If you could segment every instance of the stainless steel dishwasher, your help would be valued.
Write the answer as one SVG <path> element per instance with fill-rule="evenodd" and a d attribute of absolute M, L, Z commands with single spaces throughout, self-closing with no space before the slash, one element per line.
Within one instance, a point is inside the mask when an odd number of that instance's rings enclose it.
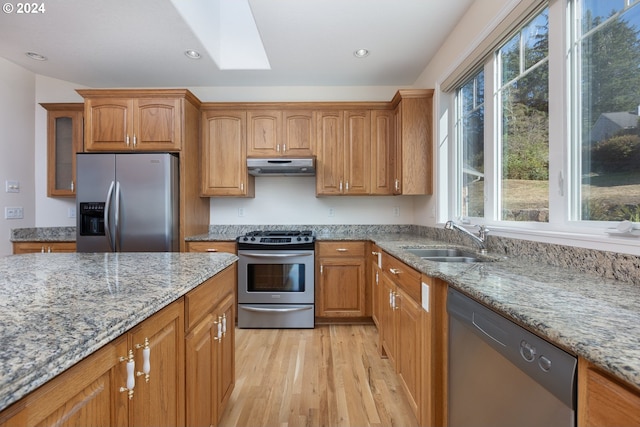
<path fill-rule="evenodd" d="M 449 322 L 448 418 L 450 427 L 511 426 L 575 426 L 576 388 L 576 358 L 454 289 L 449 289 L 447 307 Z"/>

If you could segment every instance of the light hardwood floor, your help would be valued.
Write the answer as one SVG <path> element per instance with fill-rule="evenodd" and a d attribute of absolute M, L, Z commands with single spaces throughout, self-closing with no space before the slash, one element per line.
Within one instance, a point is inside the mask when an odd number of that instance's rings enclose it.
<path fill-rule="evenodd" d="M 276 426 L 280 427 L 297 426 L 417 426 L 417 422 L 412 413 L 403 391 L 388 360 L 379 357 L 376 347 L 378 336 L 374 325 L 324 325 L 311 329 L 236 329 L 236 386 L 220 422 L 219 426 Z"/>

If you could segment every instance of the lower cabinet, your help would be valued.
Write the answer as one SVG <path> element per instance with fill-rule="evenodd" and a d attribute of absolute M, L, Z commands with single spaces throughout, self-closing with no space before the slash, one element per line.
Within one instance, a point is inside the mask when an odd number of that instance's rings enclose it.
<path fill-rule="evenodd" d="M 183 300 L 180 299 L 143 322 L 135 328 L 107 345 L 0 413 L 0 426 L 49 425 L 110 426 L 175 426 L 184 424 L 184 349 Z M 144 361 L 147 351 L 149 363 L 148 380 L 145 375 Z M 134 366 L 135 370 L 128 370 L 129 363 Z"/>
<path fill-rule="evenodd" d="M 76 252 L 76 242 L 13 242 L 13 254 L 40 253 L 51 253 L 72 252 Z"/>
<path fill-rule="evenodd" d="M 121 426 L 215 426 L 235 384 L 234 316 L 235 308 L 234 293 L 236 268 L 234 264 L 216 275 L 135 327 L 4 410 L 0 414 L 0 427 L 34 425 Z"/>
<path fill-rule="evenodd" d="M 415 270 L 383 252 L 382 257 L 382 278 L 380 288 L 381 315 L 379 332 L 381 353 L 389 358 L 399 377 L 414 413 L 419 420 L 422 404 L 422 369 L 423 311 L 419 302 L 421 293 L 421 274 Z"/>
<path fill-rule="evenodd" d="M 584 359 L 579 358 L 578 363 L 578 426 L 590 427 L 621 426 L 629 427 L 640 426 L 640 391 L 622 382 Z"/>
<path fill-rule="evenodd" d="M 349 318 L 366 316 L 365 291 L 366 276 L 365 261 L 365 242 L 318 242 L 317 247 L 319 271 L 316 282 L 316 317 L 335 318 Z"/>
<path fill-rule="evenodd" d="M 234 322 L 235 303 L 234 299 L 235 265 L 228 268 L 186 296 L 187 323 L 186 350 L 186 426 L 216 426 L 235 384 L 235 333 Z"/>

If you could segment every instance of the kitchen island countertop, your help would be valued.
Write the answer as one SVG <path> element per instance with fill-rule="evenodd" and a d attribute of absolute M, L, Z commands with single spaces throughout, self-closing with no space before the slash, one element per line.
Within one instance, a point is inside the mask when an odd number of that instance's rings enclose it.
<path fill-rule="evenodd" d="M 10 255 L 0 259 L 0 353 L 0 411 L 116 338 L 238 260 L 235 255 L 223 253 L 76 253 L 42 254 Z"/>

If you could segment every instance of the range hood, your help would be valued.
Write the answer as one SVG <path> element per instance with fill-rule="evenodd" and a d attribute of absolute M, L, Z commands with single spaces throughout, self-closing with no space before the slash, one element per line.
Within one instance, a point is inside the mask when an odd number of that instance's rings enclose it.
<path fill-rule="evenodd" d="M 275 158 L 247 158 L 248 173 L 255 176 L 315 176 L 315 157 L 285 158 L 277 157 Z"/>

